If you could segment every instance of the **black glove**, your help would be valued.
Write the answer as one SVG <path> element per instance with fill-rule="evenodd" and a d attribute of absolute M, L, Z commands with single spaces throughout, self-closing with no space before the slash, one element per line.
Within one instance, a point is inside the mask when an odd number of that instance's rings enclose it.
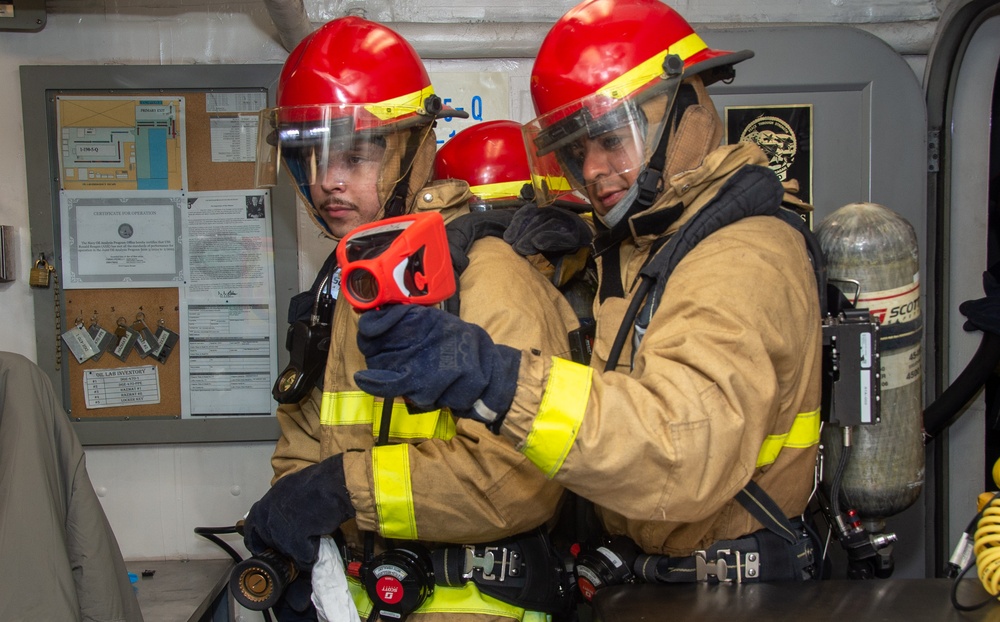
<path fill-rule="evenodd" d="M 552 206 L 540 208 L 533 204 L 528 204 L 518 209 L 504 235 L 504 239 L 519 255 L 528 256 L 540 253 L 553 263 L 559 256 L 571 253 L 589 245 L 593 239 L 593 233 L 587 222 L 578 215 L 568 210 Z"/>
<path fill-rule="evenodd" d="M 994 265 L 991 270 L 983 273 L 984 290 L 987 295 L 983 298 L 966 301 L 960 304 L 959 311 L 966 316 L 968 321 L 964 325 L 964 329 L 968 331 L 979 330 L 985 332 L 990 332 L 1000 335 L 1000 283 L 993 273 L 994 269 L 1000 273 L 1000 266 Z"/>
<path fill-rule="evenodd" d="M 496 433 L 511 405 L 516 387 L 521 354 L 519 350 L 494 343 L 485 330 L 439 309 L 414 305 L 394 305 L 385 309 L 366 311 L 359 320 L 358 346 L 366 358 L 368 369 L 354 373 L 355 382 L 363 391 L 383 397 L 403 396 L 422 409 L 449 407 L 454 415 L 481 421 Z"/>
<path fill-rule="evenodd" d="M 268 549 L 272 549 L 290 558 L 300 570 L 309 570 L 318 558 L 319 537 L 333 533 L 344 521 L 356 515 L 346 487 L 342 454 L 338 454 L 279 479 L 263 497 L 252 506 L 244 523 L 244 544 L 254 555 L 259 554 Z"/>
<path fill-rule="evenodd" d="M 271 608 L 278 622 L 317 622 L 318 614 L 311 600 L 312 595 L 311 572 L 300 572 L 294 580 L 288 584 L 276 603 Z"/>

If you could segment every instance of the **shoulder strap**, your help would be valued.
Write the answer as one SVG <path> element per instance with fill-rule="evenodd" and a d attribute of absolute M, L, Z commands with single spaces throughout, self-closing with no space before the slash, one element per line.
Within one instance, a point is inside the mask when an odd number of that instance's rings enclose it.
<path fill-rule="evenodd" d="M 741 168 L 728 180 L 714 197 L 673 235 L 642 269 L 640 275 L 646 280 L 652 281 L 653 285 L 643 308 L 635 322 L 638 334 L 644 330 L 660 302 L 666 283 L 681 260 L 700 242 L 723 227 L 750 216 L 768 215 L 777 216 L 781 211 L 781 202 L 784 191 L 774 172 L 763 166 L 749 165 Z"/>
<path fill-rule="evenodd" d="M 515 210 L 509 209 L 500 209 L 464 214 L 448 222 L 445 227 L 449 245 L 449 249 L 455 275 L 456 287 L 456 293 L 444 303 L 444 309 L 455 316 L 459 316 L 460 306 L 460 293 L 459 289 L 460 277 L 469 264 L 468 254 L 473 244 L 479 239 L 492 236 L 502 238 L 513 217 Z"/>

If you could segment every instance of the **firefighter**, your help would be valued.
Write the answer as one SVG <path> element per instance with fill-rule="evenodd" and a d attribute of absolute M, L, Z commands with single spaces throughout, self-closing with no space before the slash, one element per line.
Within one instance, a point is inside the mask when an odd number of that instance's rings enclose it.
<path fill-rule="evenodd" d="M 795 580 L 811 576 L 814 549 L 798 520 L 811 496 L 819 435 L 821 329 L 817 279 L 804 236 L 782 206 L 784 190 L 759 147 L 748 143 L 720 146 L 724 128 L 705 86 L 735 77 L 734 66 L 753 54 L 710 49 L 677 12 L 657 0 L 585 0 L 559 19 L 544 39 L 531 72 L 530 87 L 537 115 L 524 129 L 539 204 L 546 205 L 570 189 L 587 198 L 596 215 L 593 249 L 600 272 L 593 357 L 589 366 L 495 344 L 481 328 L 427 309 L 398 308 L 365 313 L 358 338 L 369 369 L 356 375 L 357 385 L 375 394 L 402 394 L 418 404 L 449 406 L 452 412 L 481 422 L 514 445 L 546 475 L 594 504 L 611 546 L 584 558 L 594 569 L 578 566 L 578 583 L 587 590 L 616 581 L 712 581 Z M 434 337 L 445 332 L 465 346 L 458 351 Z M 444 363 L 458 355 L 460 374 Z"/>
<path fill-rule="evenodd" d="M 400 586 L 380 582 L 369 570 L 388 554 L 417 551 L 411 578 L 428 579 L 428 557 L 447 550 L 461 561 L 454 576 L 437 576 L 438 585 L 416 585 L 420 605 L 413 614 L 386 609 L 392 617 L 429 621 L 535 619 L 550 593 L 538 594 L 552 569 L 545 549 L 528 535 L 554 517 L 563 489 L 540 473 L 525 456 L 475 422 L 453 418 L 445 409 L 410 415 L 402 400 L 395 400 L 390 421 L 383 414 L 383 401 L 359 389 L 352 377 L 365 366 L 356 339 L 358 315 L 348 304 L 334 304 L 322 389 L 313 387 L 303 399 L 277 408 L 281 434 L 272 457 L 272 487 L 250 510 L 244 524 L 244 543 L 256 556 L 270 549 L 292 560 L 300 572 L 274 608 L 280 620 L 315 619 L 309 571 L 317 560 L 320 537 L 340 531 L 352 598 L 362 619 L 383 610 L 368 597 L 382 588 L 389 601 Z M 470 213 L 468 184 L 453 180 L 430 182 L 436 144 L 434 120 L 459 113 L 443 107 L 418 56 L 404 39 L 387 27 L 356 17 L 341 17 L 326 24 L 304 39 L 285 61 L 279 80 L 276 107 L 262 112 L 258 179 L 272 182 L 279 167 L 288 170 L 314 222 L 335 243 L 359 225 L 386 217 L 436 209 L 448 223 Z M 568 352 L 567 333 L 576 327 L 576 317 L 554 287 L 499 237 L 476 240 L 458 284 L 463 320 L 483 326 L 498 344 L 558 356 Z M 514 551 L 538 585 L 517 587 L 499 577 L 503 551 Z M 340 287 L 337 267 L 327 280 L 335 297 Z M 495 545 L 488 557 L 481 546 L 466 550 L 458 545 Z"/>

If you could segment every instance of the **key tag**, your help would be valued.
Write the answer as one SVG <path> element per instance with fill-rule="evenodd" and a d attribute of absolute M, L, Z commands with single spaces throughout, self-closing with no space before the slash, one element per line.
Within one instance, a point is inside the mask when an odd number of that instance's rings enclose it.
<path fill-rule="evenodd" d="M 127 320 L 123 317 L 119 317 L 117 321 L 117 327 L 114 334 L 116 339 L 111 354 L 124 363 L 133 349 L 137 337 L 137 333 L 127 325 Z"/>
<path fill-rule="evenodd" d="M 162 317 L 158 321 L 158 326 L 155 335 L 154 357 L 160 364 L 164 364 L 175 347 L 179 340 L 179 335 L 175 332 L 165 327 L 165 323 Z"/>
<path fill-rule="evenodd" d="M 143 312 L 136 313 L 136 318 L 132 325 L 132 329 L 136 332 L 136 339 L 134 343 L 134 348 L 141 358 L 145 358 L 153 353 L 156 342 L 154 335 L 145 322 L 145 317 Z"/>
<path fill-rule="evenodd" d="M 77 319 L 75 326 L 62 334 L 61 337 L 80 364 L 91 358 L 98 352 L 98 346 L 85 328 L 81 317 Z"/>
<path fill-rule="evenodd" d="M 91 337 L 97 345 L 97 351 L 91 360 L 98 361 L 104 354 L 112 349 L 115 342 L 115 336 L 106 330 L 99 324 L 98 317 L 95 312 L 91 319 L 91 322 L 87 330 Z"/>

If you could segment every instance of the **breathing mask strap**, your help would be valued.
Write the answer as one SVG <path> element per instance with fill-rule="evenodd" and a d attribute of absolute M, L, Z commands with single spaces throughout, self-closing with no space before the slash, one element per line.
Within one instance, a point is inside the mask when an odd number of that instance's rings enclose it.
<path fill-rule="evenodd" d="M 638 194 L 629 209 L 629 213 L 635 213 L 651 206 L 662 189 L 662 176 L 665 165 L 670 132 L 666 128 L 664 122 L 658 143 L 651 155 L 649 162 L 637 178 Z M 665 79 L 665 91 L 671 94 L 667 102 L 667 107 L 672 108 L 683 76 L 683 62 L 678 55 L 669 54 L 665 58 L 663 64 Z M 670 110 L 666 110 L 665 115 L 669 116 Z M 638 205 L 638 210 L 634 209 Z"/>
<path fill-rule="evenodd" d="M 393 191 L 386 203 L 385 210 L 385 217 L 401 216 L 407 213 L 407 198 L 409 194 L 409 186 L 415 158 L 426 135 L 425 131 L 410 131 L 406 141 L 406 145 L 401 164 L 401 176 L 394 186 Z"/>

